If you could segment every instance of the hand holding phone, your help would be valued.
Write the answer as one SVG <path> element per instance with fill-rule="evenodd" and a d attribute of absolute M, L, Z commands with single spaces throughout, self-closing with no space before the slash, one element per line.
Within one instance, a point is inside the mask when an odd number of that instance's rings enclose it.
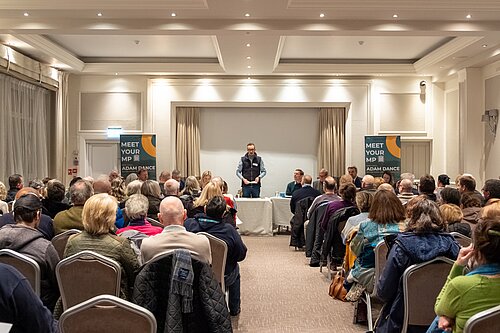
<path fill-rule="evenodd" d="M 458 256 L 455 263 L 461 266 L 466 266 L 470 258 L 471 259 L 473 256 L 475 251 L 472 243 L 469 246 L 461 248 L 459 252 Z"/>

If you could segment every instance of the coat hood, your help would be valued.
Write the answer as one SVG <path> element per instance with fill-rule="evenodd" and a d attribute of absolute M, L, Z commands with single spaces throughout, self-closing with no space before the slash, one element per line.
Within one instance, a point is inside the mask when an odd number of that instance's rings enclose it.
<path fill-rule="evenodd" d="M 445 233 L 428 233 L 420 234 L 408 232 L 397 235 L 396 242 L 413 262 L 423 262 L 431 260 L 439 256 L 445 256 L 453 258 L 457 257 L 460 247 L 452 235 Z"/>
<path fill-rule="evenodd" d="M 37 230 L 27 226 L 16 224 L 8 224 L 0 229 L 0 248 L 7 248 L 19 252 L 29 244 L 36 239 L 44 237 L 42 233 Z"/>

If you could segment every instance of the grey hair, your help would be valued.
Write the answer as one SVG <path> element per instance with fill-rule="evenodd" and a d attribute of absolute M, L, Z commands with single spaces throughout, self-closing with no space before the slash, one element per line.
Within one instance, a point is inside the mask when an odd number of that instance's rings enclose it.
<path fill-rule="evenodd" d="M 140 194 L 141 192 L 142 181 L 141 181 L 137 179 L 128 184 L 125 191 L 127 196 L 130 196 L 134 194 Z"/>
<path fill-rule="evenodd" d="M 93 194 L 94 196 L 94 191 L 91 183 L 85 180 L 80 180 L 71 186 L 70 191 L 70 196 L 72 204 L 77 205 L 83 205 Z"/>
<path fill-rule="evenodd" d="M 134 219 L 143 218 L 147 215 L 149 205 L 149 201 L 144 195 L 140 194 L 133 194 L 127 199 L 125 203 L 126 213 L 130 220 Z"/>

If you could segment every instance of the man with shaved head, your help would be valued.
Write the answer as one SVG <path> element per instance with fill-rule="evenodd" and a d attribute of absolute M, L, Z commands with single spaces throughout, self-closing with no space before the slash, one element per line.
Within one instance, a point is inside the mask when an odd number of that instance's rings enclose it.
<path fill-rule="evenodd" d="M 180 185 L 179 182 L 174 179 L 168 179 L 164 184 L 164 188 L 162 189 L 165 196 L 165 197 L 172 196 L 179 196 L 179 189 Z"/>
<path fill-rule="evenodd" d="M 304 175 L 301 180 L 301 188 L 300 188 L 293 192 L 290 202 L 291 213 L 295 214 L 296 205 L 299 201 L 308 197 L 316 198 L 318 196 L 322 193 L 315 189 L 311 186 L 312 182 L 312 177 L 309 175 Z"/>
<path fill-rule="evenodd" d="M 211 264 L 211 251 L 209 241 L 205 236 L 192 233 L 187 231 L 183 225 L 186 215 L 186 211 L 180 199 L 174 196 L 170 196 L 163 199 L 160 205 L 160 211 L 158 214 L 159 221 L 165 226 L 161 233 L 143 240 L 141 247 L 141 251 L 143 262 L 145 263 L 160 254 L 166 251 L 178 249 L 183 249 L 187 250 L 198 259 Z"/>

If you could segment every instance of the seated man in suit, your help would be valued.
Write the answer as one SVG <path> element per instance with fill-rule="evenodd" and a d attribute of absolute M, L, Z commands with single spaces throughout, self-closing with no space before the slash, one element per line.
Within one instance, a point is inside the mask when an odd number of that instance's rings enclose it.
<path fill-rule="evenodd" d="M 208 201 L 205 210 L 206 214 L 202 215 L 186 220 L 185 224 L 186 230 L 193 232 L 206 232 L 222 240 L 227 244 L 228 250 L 226 262 L 226 266 L 224 275 L 225 285 L 229 291 L 229 307 L 231 316 L 237 316 L 240 312 L 240 275 L 238 262 L 244 260 L 246 256 L 247 249 L 242 240 L 239 234 L 232 225 L 223 222 L 223 218 L 226 213 L 226 202 L 223 196 L 216 196 Z"/>
<path fill-rule="evenodd" d="M 302 179 L 301 188 L 297 189 L 292 195 L 292 197 L 290 203 L 291 213 L 295 213 L 296 204 L 301 200 L 308 197 L 312 197 L 315 198 L 321 194 L 318 190 L 314 189 L 311 185 L 312 181 L 312 177 L 310 175 L 306 175 L 302 177 Z"/>
<path fill-rule="evenodd" d="M 322 168 L 319 172 L 318 179 L 314 181 L 312 187 L 316 189 L 322 193 L 322 194 L 325 193 L 324 190 L 325 179 L 328 177 L 328 170 L 327 170 L 324 168 Z"/>
<path fill-rule="evenodd" d="M 160 213 L 158 213 L 159 220 L 165 227 L 161 233 L 150 237 L 143 240 L 141 246 L 141 252 L 143 264 L 165 251 L 179 249 L 185 249 L 200 260 L 211 263 L 211 252 L 209 240 L 204 235 L 197 235 L 187 231 L 183 225 L 187 214 L 182 203 L 178 197 L 170 196 L 163 199 L 160 205 Z"/>
<path fill-rule="evenodd" d="M 302 179 L 304 175 L 304 174 L 303 170 L 299 169 L 295 169 L 293 175 L 294 181 L 291 182 L 287 184 L 286 192 L 285 192 L 287 196 L 292 196 L 293 192 L 302 187 Z"/>

